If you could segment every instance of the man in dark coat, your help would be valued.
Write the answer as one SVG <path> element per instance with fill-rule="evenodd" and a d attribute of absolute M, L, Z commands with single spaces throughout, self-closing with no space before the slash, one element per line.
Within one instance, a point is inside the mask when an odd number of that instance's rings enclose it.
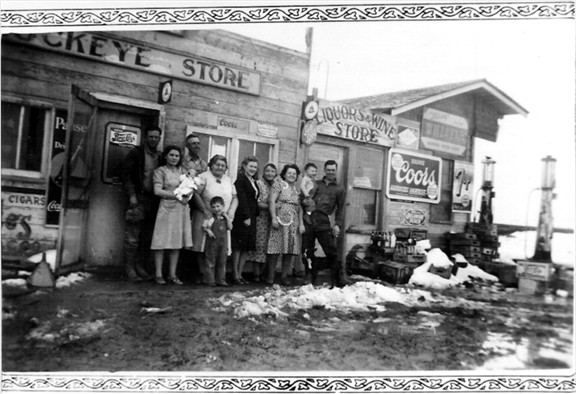
<path fill-rule="evenodd" d="M 131 282 L 151 279 L 152 275 L 148 274 L 145 267 L 148 259 L 151 240 L 158 207 L 158 200 L 153 191 L 153 172 L 159 165 L 160 152 L 158 148 L 161 138 L 162 130 L 156 126 L 146 129 L 144 137 L 144 144 L 131 150 L 125 158 L 122 179 L 125 190 L 129 200 L 128 210 L 126 212 L 125 239 L 124 245 L 125 251 L 125 260 L 124 265 L 127 278 Z"/>

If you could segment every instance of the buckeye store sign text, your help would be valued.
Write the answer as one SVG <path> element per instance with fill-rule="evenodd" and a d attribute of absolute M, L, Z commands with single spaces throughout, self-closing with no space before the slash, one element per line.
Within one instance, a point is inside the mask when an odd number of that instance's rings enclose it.
<path fill-rule="evenodd" d="M 6 35 L 8 39 L 59 52 L 63 52 L 140 70 L 173 77 L 222 88 L 259 96 L 261 77 L 259 73 L 215 61 L 194 56 L 184 55 L 156 49 L 149 46 L 144 43 L 135 43 L 113 37 L 82 32 L 58 32 L 60 33 Z"/>
<path fill-rule="evenodd" d="M 396 120 L 391 116 L 383 114 L 375 114 L 369 111 L 357 109 L 344 104 L 321 101 L 317 119 L 318 125 L 317 129 L 318 133 L 354 141 L 387 146 L 393 146 L 397 131 Z"/>

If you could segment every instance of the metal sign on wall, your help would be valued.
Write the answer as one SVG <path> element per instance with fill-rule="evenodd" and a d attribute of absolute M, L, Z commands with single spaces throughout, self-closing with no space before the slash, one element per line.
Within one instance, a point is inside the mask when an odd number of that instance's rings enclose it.
<path fill-rule="evenodd" d="M 404 151 L 396 149 L 390 149 L 388 161 L 386 193 L 388 198 L 395 199 L 433 203 L 438 204 L 440 200 L 441 171 L 442 161 L 440 158 L 413 152 Z"/>
<path fill-rule="evenodd" d="M 473 180 L 474 172 L 474 168 L 472 163 L 455 161 L 454 166 L 453 193 L 452 198 L 452 211 L 468 212 L 472 212 L 474 188 Z"/>
<path fill-rule="evenodd" d="M 41 34 L 22 34 L 6 35 L 7 39 L 23 44 L 31 45 L 58 52 L 64 53 L 131 68 L 190 81 L 254 95 L 260 95 L 261 81 L 261 75 L 257 72 L 208 59 L 190 55 L 183 55 L 153 48 L 147 45 L 134 43 L 130 41 L 108 36 L 104 34 L 95 34 L 84 32 L 57 32 Z"/>
<path fill-rule="evenodd" d="M 431 108 L 425 108 L 423 115 L 421 133 L 421 143 L 423 148 L 445 153 L 456 156 L 464 157 L 468 148 L 469 138 L 469 129 L 467 119 Z"/>
<path fill-rule="evenodd" d="M 344 104 L 321 100 L 317 116 L 317 133 L 353 141 L 392 147 L 395 142 L 397 130 L 396 119 L 390 115 L 372 113 L 371 111 L 354 108 Z"/>

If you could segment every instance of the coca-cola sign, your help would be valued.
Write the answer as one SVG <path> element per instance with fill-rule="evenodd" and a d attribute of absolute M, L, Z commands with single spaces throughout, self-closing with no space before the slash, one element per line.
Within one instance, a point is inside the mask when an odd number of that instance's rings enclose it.
<path fill-rule="evenodd" d="M 427 155 L 395 149 L 390 149 L 389 153 L 387 183 L 387 198 L 394 199 L 434 203 L 440 203 L 441 170 L 442 160 L 439 158 Z"/>

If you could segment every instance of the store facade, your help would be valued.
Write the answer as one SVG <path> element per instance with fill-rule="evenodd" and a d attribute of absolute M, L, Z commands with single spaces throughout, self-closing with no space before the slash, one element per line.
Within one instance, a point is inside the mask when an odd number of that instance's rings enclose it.
<path fill-rule="evenodd" d="M 186 134 L 197 133 L 202 141 L 202 158 L 206 160 L 217 153 L 225 155 L 229 162 L 229 174 L 234 176 L 244 155 L 256 155 L 263 164 L 271 162 L 281 165 L 300 161 L 298 136 L 301 106 L 308 89 L 310 53 L 291 50 L 221 30 L 172 31 L 71 32 L 2 35 L 2 259 L 22 259 L 39 252 L 58 249 L 58 261 L 62 267 L 79 262 L 89 265 L 117 265 L 122 263 L 125 196 L 119 178 L 125 153 L 142 142 L 142 134 L 147 127 L 158 124 L 163 130 L 162 143 L 184 146 Z"/>
<path fill-rule="evenodd" d="M 341 240 L 342 257 L 356 245 L 369 245 L 373 231 L 389 234 L 400 228 L 425 232 L 434 247 L 446 248 L 446 233 L 464 231 L 466 223 L 473 219 L 476 193 L 482 184 L 474 178 L 474 138 L 496 141 L 499 121 L 503 116 L 518 114 L 526 116 L 527 111 L 486 80 L 473 81 L 333 102 L 309 97 L 303 106 L 303 122 L 302 137 L 304 162 L 315 162 L 321 175 L 323 162 L 330 157 L 339 163 L 339 181 L 346 187 L 347 193 L 345 212 L 344 235 Z"/>

